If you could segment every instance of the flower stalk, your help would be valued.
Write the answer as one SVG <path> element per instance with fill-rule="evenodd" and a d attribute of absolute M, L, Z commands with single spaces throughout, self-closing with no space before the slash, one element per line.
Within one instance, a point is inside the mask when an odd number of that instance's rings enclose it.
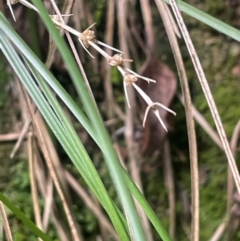
<path fill-rule="evenodd" d="M 148 82 L 148 84 L 152 83 L 156 83 L 156 81 L 152 79 L 142 76 L 130 69 L 124 66 L 124 62 L 133 62 L 133 59 L 124 59 L 123 57 L 124 53 L 117 49 L 102 42 L 98 41 L 95 35 L 95 32 L 91 29 L 96 23 L 93 24 L 86 29 L 82 33 L 61 22 L 57 15 L 50 15 L 53 22 L 58 28 L 63 29 L 76 36 L 84 49 L 93 59 L 95 57 L 90 53 L 88 49 L 90 46 L 102 55 L 107 61 L 109 65 L 117 68 L 123 77 L 123 85 L 128 107 L 131 108 L 131 107 L 128 95 L 127 88 L 131 86 L 138 92 L 147 104 L 147 107 L 144 115 L 143 122 L 143 128 L 145 125 L 147 116 L 150 110 L 152 110 L 154 114 L 157 118 L 162 126 L 165 130 L 167 132 L 166 126 L 161 118 L 158 108 L 158 106 L 175 115 L 177 114 L 167 107 L 162 104 L 157 102 L 153 102 L 151 99 L 136 83 L 139 79 L 144 80 Z M 37 8 L 26 0 L 7 0 L 7 4 L 15 21 L 16 21 L 11 5 L 18 3 L 20 3 L 33 10 L 38 12 Z M 99 45 L 117 52 L 117 54 L 111 56 L 99 46 Z M 66 16 L 65 14 L 61 16 Z"/>

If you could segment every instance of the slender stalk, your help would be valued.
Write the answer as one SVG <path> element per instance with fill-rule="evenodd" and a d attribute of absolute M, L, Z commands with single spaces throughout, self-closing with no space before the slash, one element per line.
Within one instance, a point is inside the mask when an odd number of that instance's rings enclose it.
<path fill-rule="evenodd" d="M 95 215 L 99 220 L 99 223 L 113 236 L 115 240 L 119 240 L 119 239 L 115 231 L 110 223 L 101 210 L 94 202 L 89 196 L 86 190 L 79 184 L 77 180 L 75 180 L 73 176 L 66 170 L 65 169 L 65 173 L 66 179 L 69 184 L 76 193 L 85 203 L 88 207 Z"/>
<path fill-rule="evenodd" d="M 48 169 L 52 178 L 57 191 L 62 203 L 66 216 L 68 222 L 71 230 L 73 240 L 75 241 L 79 241 L 81 240 L 77 230 L 75 226 L 75 224 L 65 197 L 59 182 L 50 157 L 42 132 L 38 122 L 37 122 L 33 108 L 30 101 L 30 97 L 26 95 L 26 99 L 33 123 L 34 127 L 35 127 L 38 138 L 38 140 L 42 148 L 42 151 L 45 158 Z"/>
<path fill-rule="evenodd" d="M 29 132 L 28 139 L 28 152 L 29 170 L 30 175 L 31 191 L 32 198 L 34 213 L 35 217 L 35 221 L 38 227 L 42 230 L 41 214 L 39 205 L 38 200 L 38 196 L 36 182 L 34 172 L 35 172 L 34 167 L 34 141 L 32 132 Z M 41 240 L 40 238 L 39 240 Z"/>
<path fill-rule="evenodd" d="M 8 220 L 4 207 L 3 203 L 0 200 L 0 211 L 2 215 L 4 228 L 5 230 L 7 241 L 13 241 L 12 235 Z"/>
<path fill-rule="evenodd" d="M 175 16 L 185 41 L 187 47 L 194 66 L 196 72 L 200 83 L 207 101 L 216 126 L 221 140 L 223 145 L 224 150 L 228 160 L 229 165 L 233 174 L 233 175 L 238 192 L 240 195 L 240 178 L 237 166 L 235 161 L 227 139 L 226 134 L 221 121 L 218 111 L 206 78 L 202 67 L 193 44 L 186 27 L 181 14 L 175 0 L 170 0 L 170 3 Z"/>
<path fill-rule="evenodd" d="M 2 134 L 0 134 L 0 142 L 8 142 L 18 140 L 18 139 L 21 134 L 22 133 L 15 132 L 17 133 L 13 132 L 12 133 Z"/>
<path fill-rule="evenodd" d="M 31 123 L 31 119 L 28 119 L 24 125 L 18 138 L 16 144 L 15 144 L 13 149 L 10 155 L 11 160 L 15 155 L 15 154 L 21 145 L 23 141 L 28 130 Z"/>
<path fill-rule="evenodd" d="M 169 24 L 171 21 L 168 16 L 168 11 L 166 10 L 167 6 L 159 0 L 156 1 L 160 13 L 162 17 L 163 21 L 174 56 L 178 71 L 178 73 L 184 98 L 185 105 L 185 109 L 187 125 L 188 137 L 190 157 L 191 175 L 191 186 L 192 208 L 192 224 L 191 241 L 199 241 L 199 175 L 198 168 L 197 149 L 195 127 L 193 118 L 191 97 L 186 74 L 184 66 L 176 36 L 173 30 Z"/>
<path fill-rule="evenodd" d="M 72 39 L 68 31 L 65 31 L 65 33 L 72 51 L 74 55 L 74 57 L 77 63 L 80 70 L 81 70 L 82 76 L 84 80 L 86 86 L 88 90 L 88 91 L 93 103 L 96 105 L 96 104 L 91 88 L 88 80 L 83 67 L 80 59 L 74 44 Z M 51 3 L 54 9 L 57 14 L 57 15 L 64 26 L 66 26 L 66 25 L 60 12 L 55 1 L 54 0 L 50 0 Z M 73 0 L 72 3 L 73 5 Z"/>
<path fill-rule="evenodd" d="M 204 23 L 225 35 L 228 36 L 237 41 L 240 42 L 240 31 L 232 26 L 225 23 L 198 9 L 183 1 L 179 0 L 177 2 L 177 4 L 180 10 L 181 11 L 198 20 L 203 23 Z M 170 0 L 161 0 L 169 4 L 170 2 Z"/>
<path fill-rule="evenodd" d="M 232 173 L 229 165 L 228 166 L 227 190 L 227 209 L 228 223 L 230 220 L 231 212 L 231 208 L 233 201 L 233 195 L 235 187 L 234 186 L 234 182 Z M 230 144 L 231 146 L 232 151 L 234 158 L 236 155 L 236 150 L 239 137 L 240 129 L 240 121 L 238 121 L 238 122 L 234 129 Z"/>
<path fill-rule="evenodd" d="M 226 233 L 227 222 L 226 218 L 218 227 L 215 231 L 211 238 L 210 237 L 209 241 L 219 241 L 223 235 L 224 233 L 225 231 Z"/>
<path fill-rule="evenodd" d="M 45 63 L 49 70 L 54 61 L 55 54 L 57 49 L 56 46 L 52 40 L 50 36 L 49 39 L 49 48 L 46 62 Z M 63 12 L 66 16 L 67 15 L 64 19 L 65 19 L 65 24 L 67 23 L 69 19 L 69 15 L 73 5 L 75 1 L 76 0 L 66 0 L 68 1 L 64 1 L 64 5 L 62 9 L 62 14 Z M 63 30 L 61 30 L 60 32 L 62 35 L 63 31 Z"/>
<path fill-rule="evenodd" d="M 223 150 L 222 142 L 221 141 L 217 133 L 198 110 L 196 108 L 193 104 L 192 106 L 192 109 L 193 115 L 195 119 L 195 120 L 203 129 L 209 136 L 218 147 L 222 150 Z M 178 95 L 178 97 L 182 104 L 185 105 L 183 99 L 184 98 L 180 95 Z"/>
<path fill-rule="evenodd" d="M 168 189 L 169 209 L 169 233 L 172 239 L 175 240 L 176 220 L 176 209 L 175 194 L 174 177 L 172 161 L 171 157 L 170 150 L 169 140 L 167 138 L 164 142 L 163 154 L 164 160 L 164 165 L 165 179 L 166 185 Z"/>
<path fill-rule="evenodd" d="M 150 6 L 150 1 L 148 0 L 140 0 L 142 14 L 144 22 L 145 30 L 145 36 L 147 44 L 147 48 L 149 52 L 148 53 L 148 57 L 152 55 L 155 48 L 154 33 L 152 24 L 152 20 Z"/>
<path fill-rule="evenodd" d="M 114 101 L 113 94 L 113 90 L 111 80 L 111 74 L 109 66 L 107 62 L 106 62 L 104 68 L 105 66 L 105 73 L 106 73 L 104 77 L 104 88 L 106 95 L 105 99 L 108 111 L 108 118 L 113 118 L 114 107 L 113 103 Z M 114 31 L 113 33 L 114 25 L 114 16 L 115 12 L 114 7 L 115 4 L 113 0 L 108 0 L 108 4 L 107 17 L 108 21 L 106 23 L 106 27 L 105 42 L 109 44 L 110 45 L 112 45 L 113 41 L 113 37 Z M 112 50 L 110 49 L 106 49 L 106 51 L 111 57 L 112 53 Z"/>
<path fill-rule="evenodd" d="M 135 100 L 133 89 L 134 88 L 130 87 L 129 91 L 125 88 L 126 99 L 125 104 L 126 119 L 125 120 L 125 137 L 128 153 L 128 157 L 131 164 L 131 167 L 137 160 L 137 147 L 133 139 L 133 134 L 134 126 L 133 126 L 135 115 L 134 109 L 130 109 L 129 106 L 129 102 L 134 103 L 133 106 L 135 106 L 134 100 Z M 126 39 L 127 30 L 126 27 L 126 10 L 127 12 L 126 6 L 127 2 L 126 0 L 118 1 L 119 0 L 115 1 L 117 9 L 118 23 L 118 28 L 120 39 L 119 37 L 120 43 L 120 47 L 123 51 L 127 59 L 129 56 L 129 51 Z M 133 239 L 135 239 L 134 231 L 131 222 L 128 222 L 131 234 Z M 144 215 L 141 208 L 140 208 L 138 204 L 135 204 L 137 208 L 138 212 L 138 213 L 141 217 Z M 146 237 L 146 230 L 143 231 L 145 232 L 142 234 L 142 238 L 147 240 Z M 129 63 L 127 61 L 126 66 L 129 67 Z M 144 226 L 143 229 L 144 229 L 146 228 Z"/>
<path fill-rule="evenodd" d="M 31 220 L 27 218 L 23 212 L 22 212 L 12 203 L 0 192 L 0 199 L 15 215 L 30 229 L 37 235 L 45 241 L 52 241 L 48 236 L 37 227 L 36 226 Z"/>

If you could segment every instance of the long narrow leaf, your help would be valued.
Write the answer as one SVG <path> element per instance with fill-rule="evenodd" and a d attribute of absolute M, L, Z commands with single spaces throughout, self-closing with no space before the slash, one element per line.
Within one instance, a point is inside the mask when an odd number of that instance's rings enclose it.
<path fill-rule="evenodd" d="M 42 87 L 44 92 L 47 93 L 45 97 L 37 87 L 33 80 L 17 55 L 14 51 L 11 45 L 7 45 L 6 40 L 1 42 L 3 46 L 3 51 L 6 56 L 11 64 L 13 68 L 20 78 L 26 88 L 35 102 L 39 109 L 42 113 L 47 122 L 61 144 L 87 183 L 92 189 L 98 198 L 102 205 L 108 213 L 118 233 L 121 240 L 129 240 L 128 235 L 126 232 L 126 224 L 123 222 L 126 222 L 122 217 L 116 207 L 112 202 L 108 195 L 108 194 L 103 185 L 98 174 L 95 169 L 85 149 L 81 143 L 79 139 L 69 123 L 67 123 L 67 120 L 57 103 L 49 89 L 45 89 L 48 87 L 41 81 L 41 78 L 39 82 Z M 56 102 L 51 104 L 53 109 L 49 106 L 45 98 L 46 98 L 51 102 L 54 101 Z M 35 76 L 37 76 L 37 72 L 35 69 L 34 72 Z M 31 65 L 29 63 L 29 68 L 33 70 Z M 1 39 L 3 40 L 4 36 L 2 33 Z"/>
<path fill-rule="evenodd" d="M 202 22 L 220 32 L 234 39 L 239 42 L 240 42 L 240 31 L 237 29 L 221 21 L 202 11 L 182 1 L 178 0 L 177 3 L 179 9 L 192 17 Z M 160 0 L 158 1 L 163 1 L 169 4 L 169 0 Z"/>
<path fill-rule="evenodd" d="M 134 204 L 130 193 L 121 172 L 121 165 L 118 160 L 117 154 L 113 148 L 111 143 L 110 138 L 105 128 L 97 110 L 94 104 L 82 79 L 81 75 L 77 66 L 70 52 L 62 38 L 60 36 L 58 31 L 55 27 L 50 19 L 46 10 L 42 3 L 38 0 L 33 0 L 33 2 L 38 9 L 41 17 L 59 50 L 71 76 L 74 83 L 77 91 L 81 99 L 86 112 L 88 116 L 92 123 L 93 128 L 98 139 L 101 143 L 102 150 L 113 181 L 115 185 L 116 189 L 125 211 L 126 215 L 127 215 L 133 236 L 138 240 L 145 240 L 145 235 Z M 14 42 L 19 48 L 18 43 Z"/>
<path fill-rule="evenodd" d="M 167 241 L 172 241 L 172 240 L 169 235 L 169 234 L 149 204 L 136 185 L 132 181 L 127 173 L 123 168 L 122 170 L 123 174 L 130 190 L 133 195 L 135 198 L 139 203 L 145 212 L 147 216 L 158 233 L 162 240 Z"/>
<path fill-rule="evenodd" d="M 24 213 L 22 212 L 13 204 L 1 193 L 0 194 L 0 199 L 15 215 L 28 227 L 32 230 L 34 234 L 35 234 L 39 237 L 44 241 L 52 241 L 48 236 L 33 223 L 30 219 L 26 217 Z"/>

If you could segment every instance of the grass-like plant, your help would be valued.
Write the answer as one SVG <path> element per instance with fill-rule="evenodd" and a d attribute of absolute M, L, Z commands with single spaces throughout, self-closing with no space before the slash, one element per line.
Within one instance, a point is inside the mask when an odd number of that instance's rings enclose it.
<path fill-rule="evenodd" d="M 94 194 L 108 215 L 115 229 L 120 240 L 146 240 L 144 231 L 132 197 L 133 196 L 141 206 L 147 216 L 163 241 L 170 241 L 171 239 L 168 233 L 157 216 L 122 166 L 119 161 L 117 154 L 112 145 L 110 137 L 104 125 L 96 105 L 85 83 L 71 52 L 60 35 L 56 25 L 67 31 L 74 32 L 59 19 L 57 20 L 50 16 L 43 4 L 38 0 L 33 0 L 35 7 L 33 7 L 39 14 L 58 49 L 66 66 L 84 108 L 84 111 L 80 109 L 70 96 L 46 67 L 13 29 L 1 12 L 0 15 L 0 46 L 3 53 L 17 76 L 56 137 L 80 174 Z M 89 155 L 54 94 L 58 96 L 94 140 L 102 152 L 122 206 L 120 209 L 109 195 Z M 128 85 L 132 85 L 144 99 L 148 105 L 144 119 L 145 123 L 149 109 L 153 110 L 165 130 L 166 128 L 156 108 L 159 106 L 174 114 L 174 112 L 160 104 L 153 102 L 135 83 L 139 77 L 151 82 L 152 80 L 139 75 L 127 68 L 123 67 L 124 60 L 121 54 L 112 57 L 102 50 L 96 45 L 95 38 L 76 31 L 82 46 L 86 49 L 89 45 L 93 47 L 105 57 L 110 65 L 116 66 L 123 76 L 124 86 L 127 99 L 128 97 L 126 89 Z M 201 21 L 211 26 L 236 40 L 240 41 L 240 31 L 239 31 L 188 5 L 178 0 L 180 9 Z M 16 215 L 39 237 L 43 240 L 50 240 L 45 233 L 39 229 L 19 210 L 5 197 L 0 192 L 0 200 Z M 68 208 L 63 206 L 71 228 L 73 240 L 79 240 L 74 226 L 74 222 L 68 212 Z M 41 131 L 38 126 L 34 121 L 34 111 L 30 111 L 33 121 L 33 125 L 39 136 L 39 141 L 45 145 L 43 139 L 41 139 Z M 194 220 L 195 230 L 193 241 L 197 241 L 199 235 L 197 226 L 198 224 L 198 218 Z M 237 180 L 239 176 L 233 161 L 229 163 L 233 166 L 234 176 Z M 57 187 L 57 180 L 55 183 L 59 195 L 64 203 L 64 196 L 62 196 L 61 189 Z M 198 198 L 197 189 L 192 199 Z M 44 159 L 49 159 L 47 152 Z M 54 171 L 51 178 L 55 178 Z M 227 144 L 223 140 L 223 146 Z"/>

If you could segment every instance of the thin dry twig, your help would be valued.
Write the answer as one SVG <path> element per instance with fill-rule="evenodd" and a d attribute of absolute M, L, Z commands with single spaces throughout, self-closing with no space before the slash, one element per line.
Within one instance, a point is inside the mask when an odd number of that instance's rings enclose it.
<path fill-rule="evenodd" d="M 171 19 L 169 19 L 169 11 L 166 10 L 167 6 L 166 4 L 160 1 L 156 1 L 159 11 L 162 17 L 163 21 L 174 56 L 178 71 L 178 73 L 184 98 L 186 118 L 187 124 L 189 148 L 190 155 L 191 177 L 192 214 L 192 220 L 191 241 L 199 241 L 199 174 L 198 169 L 197 148 L 195 128 L 193 117 L 191 97 L 186 74 L 180 50 L 175 33 L 171 27 Z"/>
<path fill-rule="evenodd" d="M 65 33 L 67 37 L 69 43 L 75 58 L 81 72 L 87 88 L 94 104 L 96 105 L 96 104 L 91 88 L 88 80 L 83 67 L 80 59 L 74 44 L 72 39 L 68 31 L 65 31 Z M 56 13 L 59 18 L 61 23 L 66 26 L 61 14 L 54 0 L 50 0 Z"/>
<path fill-rule="evenodd" d="M 5 230 L 7 241 L 13 241 L 13 240 L 12 236 L 11 231 L 8 220 L 4 207 L 3 203 L 0 200 L 0 211 L 2 215 L 3 221 L 3 223 Z"/>
<path fill-rule="evenodd" d="M 175 16 L 185 41 L 187 47 L 194 66 L 196 72 L 200 83 L 202 88 L 208 104 L 215 123 L 216 127 L 223 145 L 224 150 L 228 160 L 235 182 L 239 195 L 240 193 L 240 178 L 237 166 L 228 142 L 225 131 L 222 124 L 218 111 L 206 78 L 202 67 L 193 44 L 186 27 L 181 14 L 175 1 L 176 0 L 170 0 L 170 3 Z"/>
<path fill-rule="evenodd" d="M 233 199 L 234 187 L 234 183 L 233 176 L 231 172 L 230 166 L 228 164 L 228 168 L 227 189 L 227 215 L 231 216 L 230 215 L 230 210 L 232 205 Z M 234 158 L 236 155 L 236 149 L 239 137 L 240 129 L 240 119 L 234 129 L 233 134 L 231 139 L 230 144 Z"/>
<path fill-rule="evenodd" d="M 35 114 L 29 97 L 27 93 L 25 92 L 26 99 L 31 116 L 38 138 L 38 140 L 42 149 L 43 154 L 45 158 L 48 169 L 52 178 L 57 191 L 62 203 L 66 216 L 68 222 L 71 230 L 73 240 L 78 241 L 82 240 L 81 239 L 76 227 L 68 205 L 65 197 L 59 182 L 52 163 L 43 135 L 41 129 L 37 120 L 36 119 L 36 114 Z"/>
<path fill-rule="evenodd" d="M 37 112 L 35 107 L 33 111 L 35 114 L 36 112 L 36 121 L 40 122 L 41 130 L 41 131 L 44 136 L 44 140 L 47 141 L 47 145 L 50 150 L 51 158 L 54 163 L 54 168 L 57 172 L 57 174 L 61 176 L 60 173 L 60 162 L 56 163 L 56 160 L 58 160 L 57 155 L 53 148 L 52 147 L 53 145 L 50 141 L 49 143 L 50 137 L 46 135 L 47 131 L 46 128 L 42 128 L 44 127 L 43 121 L 39 113 Z M 36 176 L 38 181 L 39 189 L 41 192 L 42 196 L 44 196 L 46 186 L 48 186 L 47 184 L 45 185 L 44 179 L 45 175 L 46 174 L 41 171 L 45 168 L 39 166 L 40 163 L 39 160 L 35 163 L 37 164 L 37 169 Z M 67 241 L 68 239 L 66 235 L 67 231 L 63 229 L 65 228 L 60 224 L 58 218 L 54 218 L 56 214 L 52 211 L 52 216 L 53 222 L 61 239 Z M 26 104 L 26 100 L 23 89 L 21 85 L 17 79 L 17 83 L 19 95 L 19 99 L 21 100 L 21 107 L 24 107 L 24 111 L 28 109 L 28 105 Z M 62 182 L 62 178 L 61 181 L 62 189 L 63 187 L 66 194 L 66 190 L 65 186 L 67 186 Z M 29 110 L 27 112 L 25 120 L 28 121 Z M 47 229 L 47 225 L 46 224 L 45 229 L 46 230 Z M 39 156 L 38 154 L 38 160 L 39 158 L 40 154 Z M 37 149 L 35 149 L 36 153 Z M 45 209 L 46 205 L 44 205 Z M 34 155 L 36 155 L 35 152 Z"/>
<path fill-rule="evenodd" d="M 175 200 L 175 195 L 174 176 L 172 164 L 172 159 L 171 159 L 169 143 L 168 139 L 167 138 L 164 142 L 164 150 L 163 154 L 164 162 L 164 168 L 166 184 L 168 190 L 169 208 L 169 233 L 172 239 L 175 240 L 176 218 L 176 214 L 175 205 L 176 205 Z"/>
<path fill-rule="evenodd" d="M 227 232 L 229 228 L 227 227 L 230 227 L 230 230 L 234 225 L 230 222 L 233 221 L 233 223 L 235 218 L 235 222 L 236 220 L 238 225 L 239 221 L 239 218 L 232 214 L 236 213 L 236 209 L 237 211 L 239 209 L 239 205 L 236 203 L 234 203 L 229 209 L 229 213 L 226 214 L 221 223 L 216 229 L 212 236 L 209 240 L 210 241 L 217 241 L 221 240 L 222 236 L 227 233 L 228 235 L 228 237 L 224 240 L 229 241 L 227 240 L 233 240 L 229 238 L 233 235 L 233 233 Z M 231 220 L 232 219 L 234 220 Z M 229 226 L 230 225 L 232 226 Z"/>
<path fill-rule="evenodd" d="M 127 31 L 126 28 L 126 7 L 127 1 L 125 0 L 120 1 L 116 0 L 115 3 L 117 8 L 118 26 L 118 32 L 120 44 L 120 47 L 128 58 L 129 54 L 129 50 L 127 45 L 126 40 L 124 37 Z M 130 163 L 134 161 L 135 161 L 136 155 L 135 156 L 136 144 L 135 146 L 132 138 L 133 136 L 133 121 L 135 117 L 135 115 L 134 111 L 129 109 L 127 105 L 126 101 L 125 104 L 126 117 L 125 122 L 125 137 L 128 153 L 128 155 Z M 128 100 L 127 96 L 130 96 L 132 104 L 134 101 L 134 93 L 132 87 L 128 90 L 128 95 L 126 95 L 126 99 L 127 101 Z M 131 234 L 132 227 L 131 229 L 129 222 L 128 222 L 129 229 Z M 139 209 L 135 202 L 136 207 L 139 213 Z M 126 62 L 127 66 L 130 64 Z M 127 221 L 128 221 L 128 217 L 127 216 Z"/>
<path fill-rule="evenodd" d="M 129 69 L 129 60 L 126 64 L 126 68 L 122 68 L 118 65 L 118 70 L 123 74 L 124 78 L 124 87 L 126 98 L 126 109 L 125 132 L 125 138 L 127 146 L 128 156 L 130 163 L 130 171 L 132 178 L 138 187 L 142 192 L 142 183 L 140 173 L 140 162 L 141 164 L 139 152 L 137 144 L 133 138 L 134 134 L 135 110 L 135 108 L 129 109 L 131 101 L 133 108 L 136 105 L 135 100 L 135 95 L 131 86 L 131 85 L 137 90 L 134 83 L 137 79 L 142 77 Z M 129 54 L 129 50 L 126 37 L 127 35 L 127 23 L 126 25 L 127 7 L 128 1 L 117 1 L 118 13 L 119 34 L 120 38 L 120 47 L 128 58 Z M 148 241 L 152 241 L 153 239 L 150 226 L 149 221 L 145 213 L 139 203 L 135 201 L 135 204 L 142 222 L 146 237 Z M 148 16 L 151 20 L 151 14 L 149 9 L 146 9 Z M 147 81 L 153 81 L 147 78 Z M 127 71 L 130 74 L 126 74 Z M 130 78 L 131 75 L 134 78 Z M 152 36 L 153 39 L 153 33 Z"/>
<path fill-rule="evenodd" d="M 137 28 L 136 27 L 136 22 L 134 18 L 134 15 L 130 15 L 129 17 L 130 25 L 131 36 L 133 36 L 132 41 L 134 45 L 138 44 L 141 49 L 141 50 L 147 57 L 148 51 L 148 50 L 145 43 L 142 38 Z M 136 52 L 136 57 L 137 57 L 136 59 L 140 58 L 137 56 L 139 56 Z M 132 49 L 132 46 L 130 46 L 130 49 Z"/>
<path fill-rule="evenodd" d="M 52 212 L 53 200 L 53 182 L 51 178 L 52 177 L 48 177 L 48 178 L 46 182 L 46 186 L 45 191 L 46 189 L 45 196 L 45 203 L 43 213 L 42 224 L 43 222 L 43 230 L 46 231 L 49 223 L 49 219 Z"/>
<path fill-rule="evenodd" d="M 227 221 L 225 220 L 216 230 L 213 235 L 209 240 L 210 241 L 219 241 L 223 234 L 227 226 Z"/>
<path fill-rule="evenodd" d="M 77 30 L 81 32 L 82 30 L 82 23 L 85 22 L 86 16 L 85 5 L 83 0 L 77 0 L 79 1 L 75 1 L 72 11 L 73 15 L 73 19 L 74 25 L 76 29 Z M 83 63 L 85 62 L 85 55 L 83 54 L 83 50 L 81 46 L 79 41 L 77 44 L 78 51 L 80 56 Z"/>
<path fill-rule="evenodd" d="M 0 142 L 5 142 L 14 141 L 18 139 L 20 135 L 20 133 L 9 133 L 5 134 L 0 134 Z"/>
<path fill-rule="evenodd" d="M 34 143 L 33 136 L 32 132 L 29 132 L 28 137 L 28 157 L 29 165 L 30 181 L 31 191 L 33 206 L 35 218 L 35 221 L 38 227 L 42 230 L 41 212 L 38 200 L 38 193 L 35 179 L 34 156 Z M 39 238 L 39 241 L 43 240 Z"/>
<path fill-rule="evenodd" d="M 217 133 L 216 132 L 206 120 L 203 116 L 196 108 L 193 104 L 192 106 L 192 109 L 193 115 L 198 124 L 200 125 L 209 136 L 222 151 L 223 149 L 222 143 Z M 184 105 L 183 97 L 180 95 L 178 95 L 178 97 L 182 104 Z"/>
<path fill-rule="evenodd" d="M 12 160 L 15 155 L 21 144 L 25 137 L 31 123 L 31 119 L 28 119 L 25 123 L 20 134 L 16 143 L 10 155 L 10 157 Z"/>
<path fill-rule="evenodd" d="M 147 48 L 150 53 L 147 54 L 151 55 L 154 48 L 155 43 L 154 38 L 154 33 L 152 25 L 152 20 L 150 6 L 149 0 L 140 0 L 142 14 L 144 22 L 145 29 L 145 33 L 147 41 Z"/>
<path fill-rule="evenodd" d="M 111 74 L 109 66 L 107 62 L 105 64 L 105 71 L 106 73 L 104 77 L 104 87 L 106 95 L 106 100 L 108 108 L 107 107 L 108 111 L 109 118 L 112 118 L 113 116 L 114 107 L 112 103 L 113 103 L 114 99 L 113 98 L 113 93 L 111 81 Z M 109 20 L 106 23 L 106 27 L 105 42 L 112 46 L 113 43 L 113 39 L 114 19 L 114 1 L 112 0 L 108 0 L 107 20 Z M 111 57 L 112 53 L 112 50 L 108 49 L 106 49 L 106 51 Z"/>
<path fill-rule="evenodd" d="M 118 240 L 118 237 L 115 231 L 112 226 L 99 208 L 93 201 L 86 192 L 79 184 L 77 180 L 66 170 L 65 169 L 65 173 L 66 179 L 69 184 L 73 189 L 80 197 L 89 208 L 94 214 L 98 219 L 99 221 L 105 228 L 114 238 L 114 239 Z"/>
<path fill-rule="evenodd" d="M 52 221 L 54 224 L 56 228 L 59 238 L 59 240 L 64 241 L 69 241 L 69 237 L 67 236 L 63 226 L 60 221 L 61 219 L 55 215 L 52 216 Z M 56 212 L 57 214 L 57 211 Z"/>
<path fill-rule="evenodd" d="M 35 107 L 33 111 L 34 112 L 35 122 L 37 122 L 40 130 L 41 130 L 41 135 L 45 137 L 43 139 L 46 144 L 47 150 L 53 165 L 54 166 L 53 171 L 55 171 L 57 176 L 58 176 L 60 183 L 60 185 L 65 194 L 65 198 L 70 204 L 70 196 L 68 191 L 66 182 L 64 178 L 62 178 L 63 174 L 63 173 L 60 161 L 57 154 L 52 141 L 49 134 L 45 124 L 39 112 L 36 111 Z M 26 93 L 23 89 L 21 84 L 17 80 L 17 84 L 19 87 L 19 97 L 22 102 L 21 101 L 21 106 L 24 106 L 24 110 L 29 110 L 29 106 L 26 102 L 25 92 Z M 38 170 L 37 175 L 39 172 Z M 41 184 L 41 183 L 42 182 L 38 183 Z M 58 225 L 57 222 L 56 225 Z M 43 174 L 42 177 L 44 176 Z"/>
<path fill-rule="evenodd" d="M 52 222 L 56 229 L 57 235 L 58 233 L 59 240 L 64 241 L 69 241 L 68 230 L 65 229 L 65 226 L 59 217 L 59 210 L 56 208 L 53 197 L 53 182 L 51 176 L 46 176 L 45 173 L 45 168 L 44 168 L 42 159 L 38 150 L 37 148 L 35 153 L 36 163 L 36 169 L 38 170 L 36 173 L 36 177 L 40 193 L 45 200 L 42 221 L 43 219 L 43 231 L 47 231 L 49 223 L 50 216 L 51 214 L 51 218 Z"/>
<path fill-rule="evenodd" d="M 49 70 L 51 66 L 53 64 L 55 55 L 57 48 L 53 41 L 52 40 L 50 36 L 49 38 L 49 47 L 47 59 L 45 63 L 46 66 Z M 69 19 L 69 15 L 71 11 L 72 7 L 74 3 L 74 0 L 68 0 L 64 2 L 64 7 L 63 5 L 62 11 L 65 15 L 65 24 L 67 23 Z M 60 34 L 63 34 L 63 30 L 60 30 Z"/>

